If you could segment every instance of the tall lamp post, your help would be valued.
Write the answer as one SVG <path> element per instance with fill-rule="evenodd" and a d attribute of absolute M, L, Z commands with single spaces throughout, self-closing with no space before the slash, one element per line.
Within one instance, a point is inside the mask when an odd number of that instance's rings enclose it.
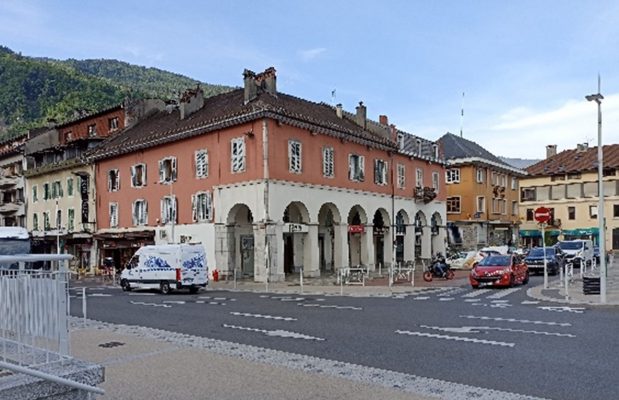
<path fill-rule="evenodd" d="M 598 227 L 599 231 L 598 236 L 599 240 L 600 268 L 600 303 L 606 303 L 606 277 L 607 271 L 606 266 L 605 235 L 604 200 L 603 179 L 603 160 L 602 137 L 602 121 L 601 102 L 604 98 L 600 91 L 600 78 L 598 75 L 598 92 L 595 94 L 585 96 L 587 101 L 593 101 L 597 103 L 598 117 L 598 146 L 597 151 L 598 173 Z"/>

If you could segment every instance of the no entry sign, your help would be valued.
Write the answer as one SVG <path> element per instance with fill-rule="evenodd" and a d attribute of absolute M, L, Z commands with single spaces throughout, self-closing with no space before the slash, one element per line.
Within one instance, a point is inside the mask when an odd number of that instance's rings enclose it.
<path fill-rule="evenodd" d="M 539 223 L 546 223 L 550 220 L 551 216 L 550 210 L 548 208 L 544 207 L 538 207 L 534 212 L 534 219 Z"/>

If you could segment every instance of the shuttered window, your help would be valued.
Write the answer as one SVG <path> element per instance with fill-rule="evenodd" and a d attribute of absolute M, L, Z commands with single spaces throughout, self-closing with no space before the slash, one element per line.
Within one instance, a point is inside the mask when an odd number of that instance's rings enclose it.
<path fill-rule="evenodd" d="M 202 149 L 195 152 L 195 159 L 196 177 L 201 178 L 206 178 L 208 175 L 208 153 L 206 149 Z"/>
<path fill-rule="evenodd" d="M 132 213 L 133 225 L 137 226 L 144 225 L 148 224 L 148 203 L 143 199 L 139 199 L 133 202 Z"/>
<path fill-rule="evenodd" d="M 110 203 L 109 206 L 109 222 L 110 228 L 117 228 L 118 226 L 118 203 Z"/>
<path fill-rule="evenodd" d="M 177 175 L 177 168 L 176 157 L 168 157 L 159 161 L 159 183 L 168 183 L 176 181 Z"/>
<path fill-rule="evenodd" d="M 296 173 L 302 173 L 302 147 L 300 142 L 295 140 L 289 140 L 288 143 L 289 172 Z"/>
<path fill-rule="evenodd" d="M 38 215 L 39 214 L 35 213 L 33 215 L 33 229 L 34 231 L 38 231 L 39 230 L 38 221 Z"/>
<path fill-rule="evenodd" d="M 349 178 L 351 181 L 364 182 L 364 156 L 353 154 L 349 154 Z"/>
<path fill-rule="evenodd" d="M 67 228 L 69 232 L 74 231 L 75 227 L 74 224 L 75 216 L 75 212 L 73 208 L 69 209 L 68 210 L 67 219 L 68 217 Z"/>
<path fill-rule="evenodd" d="M 323 176 L 330 178 L 334 177 L 334 149 L 331 147 L 323 147 Z"/>
<path fill-rule="evenodd" d="M 108 171 L 108 191 L 112 192 L 117 191 L 120 189 L 120 185 L 119 170 L 117 169 L 113 169 Z"/>
<path fill-rule="evenodd" d="M 387 163 L 386 161 L 377 159 L 374 163 L 374 182 L 379 185 L 386 185 L 387 183 Z"/>
<path fill-rule="evenodd" d="M 245 170 L 246 159 L 245 144 L 244 138 L 236 138 L 231 140 L 231 172 L 236 173 L 244 172 Z"/>
<path fill-rule="evenodd" d="M 198 192 L 192 196 L 192 217 L 194 222 L 212 221 L 212 198 L 210 192 Z"/>
<path fill-rule="evenodd" d="M 146 178 L 146 164 L 136 164 L 131 167 L 131 177 L 132 187 L 137 187 L 135 188 L 146 186 L 147 179 Z"/>
<path fill-rule="evenodd" d="M 166 224 L 172 222 L 177 223 L 177 202 L 175 196 L 166 196 L 161 199 L 161 223 Z"/>
<path fill-rule="evenodd" d="M 424 187 L 423 176 L 423 169 L 419 168 L 417 168 L 416 171 L 416 188 L 417 186 L 419 188 Z"/>
<path fill-rule="evenodd" d="M 405 188 L 405 165 L 401 164 L 397 164 L 397 182 L 398 188 L 403 189 Z"/>

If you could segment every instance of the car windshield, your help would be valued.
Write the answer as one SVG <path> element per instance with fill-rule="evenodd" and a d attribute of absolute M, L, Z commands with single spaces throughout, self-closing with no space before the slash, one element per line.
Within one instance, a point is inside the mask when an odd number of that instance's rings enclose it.
<path fill-rule="evenodd" d="M 583 247 L 583 243 L 581 242 L 559 242 L 559 247 L 563 250 L 578 250 L 582 248 Z"/>
<path fill-rule="evenodd" d="M 534 248 L 529 252 L 528 256 L 531 257 L 542 257 L 544 253 L 544 249 L 542 248 Z M 546 255 L 549 256 L 554 256 L 556 251 L 552 248 L 546 248 Z"/>
<path fill-rule="evenodd" d="M 507 255 L 491 255 L 481 260 L 478 265 L 483 267 L 484 266 L 510 266 L 511 262 L 511 256 Z"/>

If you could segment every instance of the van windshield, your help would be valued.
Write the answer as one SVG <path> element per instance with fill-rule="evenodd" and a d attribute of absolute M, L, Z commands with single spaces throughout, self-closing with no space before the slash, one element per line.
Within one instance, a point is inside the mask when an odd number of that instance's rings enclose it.
<path fill-rule="evenodd" d="M 582 248 L 583 246 L 583 242 L 559 242 L 559 247 L 563 250 L 578 250 Z"/>
<path fill-rule="evenodd" d="M 544 253 L 544 249 L 542 248 L 534 248 L 529 252 L 528 256 L 533 257 L 542 257 Z M 555 252 L 553 248 L 546 248 L 546 255 L 549 256 L 554 256 Z"/>

